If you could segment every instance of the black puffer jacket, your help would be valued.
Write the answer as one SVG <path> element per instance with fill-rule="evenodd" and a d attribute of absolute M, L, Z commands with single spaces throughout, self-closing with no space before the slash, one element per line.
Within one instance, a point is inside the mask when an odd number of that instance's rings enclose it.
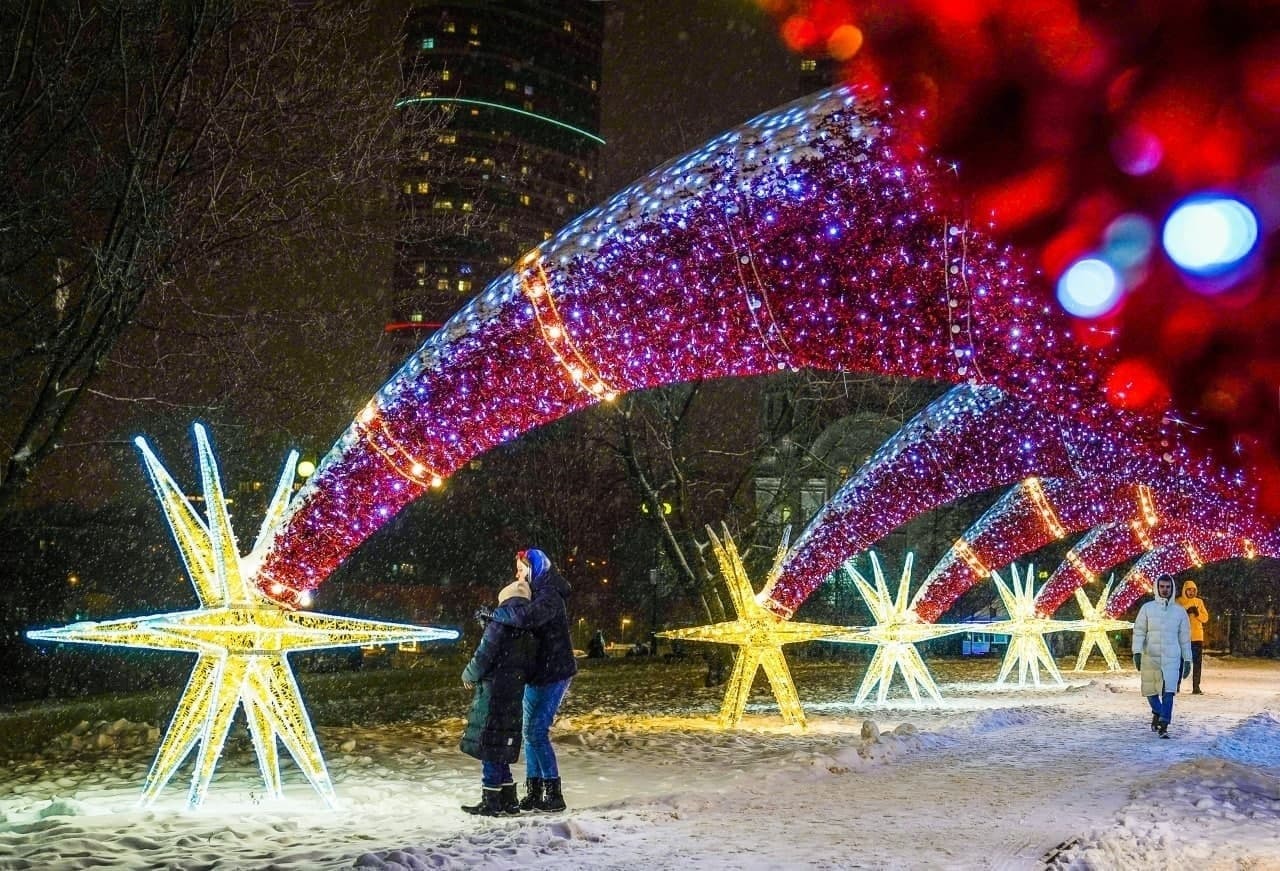
<path fill-rule="evenodd" d="M 537 640 L 532 632 L 519 626 L 517 616 L 527 610 L 531 600 L 513 596 L 495 610 L 485 629 L 479 646 L 463 673 L 463 680 L 477 684 L 460 745 L 462 752 L 481 760 L 510 763 L 517 760 L 522 742 L 522 707 L 524 687 L 532 671 L 538 648 Z"/>
<path fill-rule="evenodd" d="M 531 629 L 537 639 L 537 653 L 529 684 L 543 686 L 573 677 L 577 672 L 577 664 L 574 656 L 566 605 L 571 589 L 567 581 L 552 568 L 531 584 L 533 597 L 529 605 L 514 609 L 517 625 Z"/>

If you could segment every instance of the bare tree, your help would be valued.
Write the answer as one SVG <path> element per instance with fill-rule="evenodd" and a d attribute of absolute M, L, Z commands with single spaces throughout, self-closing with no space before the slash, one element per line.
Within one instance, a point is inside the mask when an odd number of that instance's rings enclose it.
<path fill-rule="evenodd" d="M 367 262 L 372 247 L 389 248 L 398 226 L 390 196 L 401 157 L 434 127 L 428 111 L 395 105 L 400 69 L 394 38 L 364 4 L 262 0 L 187 0 L 179 3 L 24 0 L 0 10 L 0 368 L 5 394 L 0 416 L 0 511 L 5 510 L 53 452 L 87 398 L 176 400 L 141 389 L 153 368 L 167 366 L 191 374 L 241 365 L 240 377 L 253 378 L 255 333 L 242 320 L 289 298 L 286 290 L 317 269 L 352 270 Z M 269 287 L 246 305 L 226 298 L 227 289 L 253 279 Z M 199 357 L 217 346 L 229 349 L 223 361 Z M 131 352 L 112 357 L 124 337 L 135 338 Z"/>

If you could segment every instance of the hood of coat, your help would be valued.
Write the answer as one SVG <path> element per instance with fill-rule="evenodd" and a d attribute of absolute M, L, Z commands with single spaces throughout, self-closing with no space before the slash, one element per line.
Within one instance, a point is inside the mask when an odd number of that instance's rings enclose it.
<path fill-rule="evenodd" d="M 516 628 L 524 628 L 524 611 L 530 603 L 530 597 L 523 595 L 512 595 L 503 600 L 501 605 L 492 612 L 490 620 Z"/>
<path fill-rule="evenodd" d="M 551 566 L 546 572 L 532 582 L 532 589 L 535 594 L 545 587 L 550 587 L 564 599 L 568 599 L 571 592 L 570 584 Z"/>
<path fill-rule="evenodd" d="M 1182 597 L 1188 599 L 1198 598 L 1198 587 L 1194 581 L 1189 580 L 1184 583 L 1182 590 Z"/>
<path fill-rule="evenodd" d="M 1172 602 L 1176 594 L 1176 586 L 1171 582 L 1168 584 L 1169 594 L 1166 596 L 1161 595 L 1160 588 L 1161 584 L 1158 580 L 1153 586 L 1152 590 L 1152 594 L 1155 600 L 1167 606 Z"/>

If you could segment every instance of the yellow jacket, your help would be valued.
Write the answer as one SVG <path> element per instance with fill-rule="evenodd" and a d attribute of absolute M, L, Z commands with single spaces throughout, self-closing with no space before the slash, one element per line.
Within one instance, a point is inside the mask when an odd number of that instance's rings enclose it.
<path fill-rule="evenodd" d="M 1194 642 L 1204 642 L 1204 628 L 1207 624 L 1209 619 L 1209 613 L 1202 599 L 1198 598 L 1198 589 L 1194 581 L 1189 581 L 1184 583 L 1181 596 L 1176 599 L 1177 604 L 1186 609 L 1193 607 L 1197 609 L 1195 614 L 1188 612 L 1190 626 L 1190 640 Z"/>

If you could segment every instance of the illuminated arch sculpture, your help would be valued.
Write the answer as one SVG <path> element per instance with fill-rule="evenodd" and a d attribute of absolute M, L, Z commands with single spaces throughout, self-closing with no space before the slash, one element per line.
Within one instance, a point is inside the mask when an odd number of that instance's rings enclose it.
<path fill-rule="evenodd" d="M 1105 433 L 1152 440 L 1155 425 L 1114 411 L 1100 398 L 1091 360 L 1075 346 L 1059 316 L 1030 287 L 1020 259 L 953 220 L 936 205 L 928 167 L 900 156 L 887 109 L 837 88 L 771 112 L 666 165 L 577 220 L 522 259 L 440 329 L 376 395 L 334 446 L 289 508 L 256 580 L 267 593 L 286 602 L 320 584 L 337 564 L 395 513 L 481 452 L 545 423 L 627 391 L 701 378 L 749 375 L 802 366 L 995 385 L 1015 399 L 1032 400 Z M 783 579 L 773 597 L 784 610 L 796 607 L 816 584 L 809 578 L 797 585 Z"/>

